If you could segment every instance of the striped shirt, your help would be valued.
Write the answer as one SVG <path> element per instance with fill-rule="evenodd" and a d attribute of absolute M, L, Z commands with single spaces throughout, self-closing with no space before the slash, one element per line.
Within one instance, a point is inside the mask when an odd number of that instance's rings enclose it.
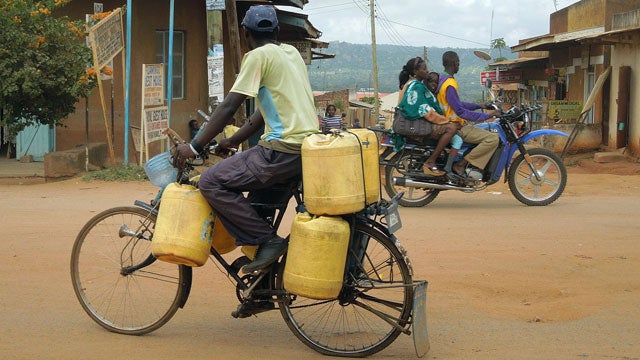
<path fill-rule="evenodd" d="M 331 117 L 324 117 L 322 123 L 322 124 L 325 129 L 325 130 L 332 129 L 340 129 L 342 124 L 342 117 L 339 115 L 335 115 Z"/>

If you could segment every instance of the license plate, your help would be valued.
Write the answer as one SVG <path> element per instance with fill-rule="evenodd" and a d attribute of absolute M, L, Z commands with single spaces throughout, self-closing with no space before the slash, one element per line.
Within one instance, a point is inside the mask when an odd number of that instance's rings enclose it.
<path fill-rule="evenodd" d="M 386 223 L 389 233 L 392 234 L 398 230 L 402 227 L 402 222 L 398 211 L 398 207 L 397 203 L 392 203 L 386 210 L 386 216 L 385 214 Z"/>

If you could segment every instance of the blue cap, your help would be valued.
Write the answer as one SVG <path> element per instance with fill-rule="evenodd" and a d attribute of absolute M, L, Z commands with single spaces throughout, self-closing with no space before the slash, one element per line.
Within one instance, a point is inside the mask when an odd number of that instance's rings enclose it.
<path fill-rule="evenodd" d="M 278 25 L 278 21 L 275 9 L 273 6 L 265 5 L 254 5 L 249 8 L 242 21 L 241 25 L 253 31 L 262 32 L 272 32 Z"/>

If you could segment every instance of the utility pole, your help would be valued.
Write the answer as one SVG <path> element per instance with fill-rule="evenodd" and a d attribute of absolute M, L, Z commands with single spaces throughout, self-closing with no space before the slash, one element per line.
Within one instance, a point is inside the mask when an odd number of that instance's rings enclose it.
<path fill-rule="evenodd" d="M 423 46 L 423 58 L 426 64 L 429 65 L 427 55 L 427 47 L 425 46 Z M 430 71 L 430 67 L 428 67 L 429 72 Z"/>
<path fill-rule="evenodd" d="M 378 95 L 378 79 L 377 56 L 376 49 L 375 26 L 375 10 L 374 8 L 375 0 L 370 0 L 370 8 L 371 26 L 372 48 L 372 61 L 373 71 L 374 93 L 374 108 L 375 124 L 372 125 L 377 125 L 379 121 L 379 107 L 380 107 Z"/>

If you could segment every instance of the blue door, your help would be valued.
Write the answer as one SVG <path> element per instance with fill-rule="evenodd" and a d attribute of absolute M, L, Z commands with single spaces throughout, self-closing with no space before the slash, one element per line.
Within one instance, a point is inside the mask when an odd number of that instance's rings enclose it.
<path fill-rule="evenodd" d="M 24 156 L 32 154 L 34 161 L 44 162 L 44 154 L 55 151 L 55 130 L 52 126 L 36 124 L 27 127 L 18 133 L 16 140 L 16 159 L 19 159 Z"/>

